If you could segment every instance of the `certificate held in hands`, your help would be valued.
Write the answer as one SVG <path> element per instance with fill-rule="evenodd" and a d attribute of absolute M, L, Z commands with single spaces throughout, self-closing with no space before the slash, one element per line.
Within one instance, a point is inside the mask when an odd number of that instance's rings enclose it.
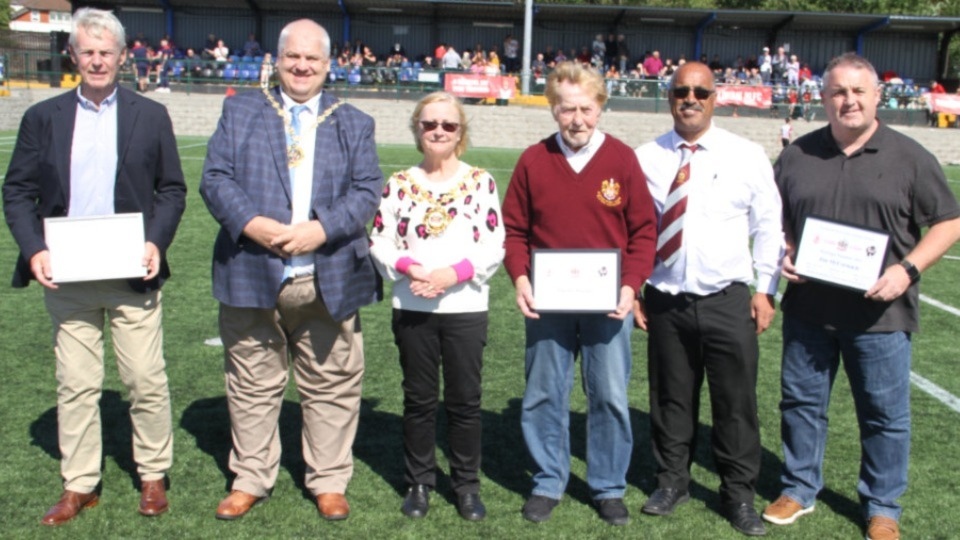
<path fill-rule="evenodd" d="M 619 301 L 620 281 L 620 249 L 533 249 L 532 253 L 531 274 L 536 312 L 585 313 L 610 313 L 616 310 Z"/>
<path fill-rule="evenodd" d="M 142 213 L 127 213 L 104 216 L 51 218 L 44 218 L 45 239 L 50 255 L 52 276 L 55 283 L 63 283 L 144 277 L 148 270 L 142 265 L 145 246 L 145 238 Z"/>
<path fill-rule="evenodd" d="M 863 292 L 869 289 L 879 278 L 891 236 L 884 231 L 813 216 L 808 216 L 805 221 L 801 241 L 797 251 L 795 265 L 797 274 L 808 279 Z"/>

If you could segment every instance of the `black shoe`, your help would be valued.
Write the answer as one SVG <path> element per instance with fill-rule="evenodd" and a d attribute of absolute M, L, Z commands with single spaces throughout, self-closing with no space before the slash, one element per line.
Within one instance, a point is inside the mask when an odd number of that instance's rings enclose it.
<path fill-rule="evenodd" d="M 626 525 L 629 521 L 629 511 L 621 498 L 611 498 L 609 499 L 603 499 L 595 501 L 599 515 L 603 520 L 609 524 L 617 526 Z"/>
<path fill-rule="evenodd" d="M 407 517 L 416 519 L 425 517 L 429 509 L 429 487 L 421 484 L 416 484 L 409 487 L 401 508 L 402 513 Z"/>
<path fill-rule="evenodd" d="M 460 516 L 464 519 L 470 521 L 479 521 L 485 518 L 486 514 L 486 509 L 478 493 L 469 493 L 458 496 L 458 508 Z"/>
<path fill-rule="evenodd" d="M 673 488 L 658 488 L 654 492 L 642 507 L 641 511 L 646 514 L 662 516 L 672 514 L 677 506 L 689 500 L 689 491 Z"/>
<path fill-rule="evenodd" d="M 529 521 L 539 523 L 549 519 L 554 508 L 559 504 L 559 500 L 539 495 L 533 495 L 527 500 L 522 509 L 522 516 Z"/>
<path fill-rule="evenodd" d="M 765 527 L 761 519 L 752 505 L 747 503 L 733 503 L 725 507 L 725 516 L 736 530 L 745 535 L 752 536 L 764 536 L 766 533 Z"/>

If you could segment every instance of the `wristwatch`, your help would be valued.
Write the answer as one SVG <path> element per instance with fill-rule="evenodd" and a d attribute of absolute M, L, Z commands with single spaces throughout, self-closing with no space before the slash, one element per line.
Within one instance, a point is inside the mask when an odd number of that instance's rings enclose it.
<path fill-rule="evenodd" d="M 905 270 L 910 279 L 911 284 L 915 284 L 919 281 L 921 276 L 920 272 L 914 264 L 907 260 L 903 258 L 899 263 Z"/>

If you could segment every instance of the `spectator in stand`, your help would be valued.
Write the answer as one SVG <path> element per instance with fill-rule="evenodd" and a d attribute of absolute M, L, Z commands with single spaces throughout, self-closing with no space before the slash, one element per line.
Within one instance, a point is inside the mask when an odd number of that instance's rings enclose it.
<path fill-rule="evenodd" d="M 596 68 L 599 73 L 603 73 L 604 65 L 604 60 L 606 56 L 606 44 L 602 34 L 597 34 L 592 44 L 592 49 L 589 63 Z"/>
<path fill-rule="evenodd" d="M 537 53 L 535 60 L 531 64 L 531 69 L 533 76 L 538 78 L 543 76 L 547 69 L 547 65 L 544 59 L 544 53 Z"/>
<path fill-rule="evenodd" d="M 792 54 L 789 58 L 786 68 L 786 84 L 789 86 L 794 87 L 799 85 L 799 78 L 800 64 L 796 55 Z"/>
<path fill-rule="evenodd" d="M 672 76 L 675 71 L 676 71 L 677 67 L 673 62 L 672 58 L 667 58 L 664 62 L 663 68 L 661 70 L 661 77 L 666 78 Z"/>
<path fill-rule="evenodd" d="M 739 83 L 736 71 L 732 68 L 729 67 L 725 69 L 724 74 L 722 81 L 724 85 L 734 85 Z"/>
<path fill-rule="evenodd" d="M 259 43 L 256 39 L 254 33 L 250 33 L 247 40 L 243 46 L 243 55 L 250 57 L 260 56 L 262 52 L 261 47 Z"/>
<path fill-rule="evenodd" d="M 150 60 L 148 56 L 148 49 L 141 40 L 137 39 L 133 41 L 133 46 L 130 51 L 136 74 L 137 82 L 137 87 L 140 92 L 145 92 L 149 83 Z"/>
<path fill-rule="evenodd" d="M 630 61 L 630 50 L 624 34 L 619 34 L 617 38 L 616 46 L 619 68 L 620 73 L 625 73 Z"/>
<path fill-rule="evenodd" d="M 557 50 L 556 52 L 553 45 L 547 45 L 543 53 L 544 57 L 544 63 L 549 64 L 552 62 L 557 62 L 556 58 L 557 54 Z M 562 53 L 562 49 L 560 52 Z"/>
<path fill-rule="evenodd" d="M 466 50 L 462 53 L 461 62 L 461 67 L 463 71 L 471 71 L 472 61 L 472 57 L 470 51 Z"/>
<path fill-rule="evenodd" d="M 441 42 L 435 49 L 433 53 L 433 57 L 437 59 L 442 59 L 446 52 L 446 44 Z"/>
<path fill-rule="evenodd" d="M 765 83 L 758 67 L 751 68 L 748 76 L 746 80 L 746 84 L 752 86 L 761 86 L 765 84 Z"/>
<path fill-rule="evenodd" d="M 719 54 L 715 54 L 711 60 L 708 65 L 709 69 L 713 72 L 715 80 L 722 80 L 723 72 L 724 74 L 725 67 L 720 58 Z"/>
<path fill-rule="evenodd" d="M 763 47 L 760 62 L 760 67 L 759 71 L 761 76 L 762 82 L 765 84 L 771 82 L 773 65 L 773 59 L 770 53 L 769 47 Z"/>
<path fill-rule="evenodd" d="M 350 67 L 352 55 L 349 47 L 345 47 L 340 50 L 338 55 L 336 61 L 338 67 L 346 69 Z"/>
<path fill-rule="evenodd" d="M 183 60 L 185 72 L 192 78 L 198 78 L 202 77 L 203 67 L 203 63 L 200 57 L 198 56 L 193 48 L 188 48 L 185 53 L 184 59 Z"/>
<path fill-rule="evenodd" d="M 378 59 L 369 46 L 364 45 L 362 52 L 362 67 L 375 67 L 378 63 Z"/>
<path fill-rule="evenodd" d="M 799 84 L 803 85 L 808 81 L 812 81 L 812 73 L 810 68 L 807 63 L 802 63 L 797 75 L 798 80 Z"/>
<path fill-rule="evenodd" d="M 458 70 L 462 69 L 462 63 L 460 55 L 456 50 L 454 46 L 450 44 L 441 60 L 441 67 L 445 70 Z"/>
<path fill-rule="evenodd" d="M 772 58 L 772 81 L 781 85 L 786 79 L 786 67 L 789 62 L 789 59 L 783 46 L 777 48 L 777 53 Z"/>
<path fill-rule="evenodd" d="M 164 38 L 160 40 L 160 45 L 155 54 L 157 62 L 156 70 L 158 85 L 156 92 L 163 93 L 170 93 L 169 82 L 169 74 L 171 67 L 171 62 L 174 57 L 175 51 L 171 43 L 168 39 Z"/>
<path fill-rule="evenodd" d="M 609 33 L 604 43 L 605 47 L 604 63 L 604 67 L 608 68 L 619 63 L 619 46 L 615 34 Z"/>
<path fill-rule="evenodd" d="M 271 53 L 265 52 L 262 61 L 260 68 L 260 86 L 265 89 L 269 87 L 274 71 L 274 65 L 272 59 Z"/>
<path fill-rule="evenodd" d="M 391 51 L 392 54 L 398 54 L 403 57 L 407 57 L 406 51 L 402 44 L 399 43 L 395 43 L 392 48 Z"/>
<path fill-rule="evenodd" d="M 204 59 L 213 60 L 214 58 L 214 50 L 217 46 L 217 39 L 215 34 L 209 33 L 207 37 L 203 50 L 202 49 L 201 54 Z"/>
<path fill-rule="evenodd" d="M 553 58 L 553 62 L 554 66 L 566 61 L 569 59 L 564 53 L 562 49 L 559 49 Z M 549 63 L 551 62 L 546 59 L 546 54 L 544 59 Z"/>
<path fill-rule="evenodd" d="M 485 68 L 485 74 L 489 76 L 495 76 L 501 74 L 501 66 L 499 57 L 495 51 L 490 51 Z"/>
<path fill-rule="evenodd" d="M 503 51 L 505 72 L 511 74 L 520 72 L 519 46 L 519 42 L 512 34 L 508 34 L 504 40 L 503 45 Z"/>
<path fill-rule="evenodd" d="M 648 79 L 654 79 L 658 78 L 663 67 L 662 61 L 660 58 L 660 53 L 658 50 L 654 50 L 649 57 L 644 60 L 643 65 L 644 71 Z"/>
<path fill-rule="evenodd" d="M 219 63 L 224 63 L 228 60 L 230 53 L 229 48 L 225 44 L 224 40 L 218 40 L 216 46 L 212 52 L 214 60 Z"/>
<path fill-rule="evenodd" d="M 486 70 L 486 61 L 483 56 L 474 56 L 471 60 L 470 73 L 476 75 L 480 75 L 485 74 Z"/>
<path fill-rule="evenodd" d="M 589 67 L 593 65 L 593 56 L 591 53 L 590 48 L 586 46 L 582 46 L 580 53 L 576 57 L 577 61 L 583 65 Z"/>
<path fill-rule="evenodd" d="M 933 79 L 930 86 L 930 93 L 934 93 L 941 94 L 946 93 L 944 86 L 937 81 Z"/>

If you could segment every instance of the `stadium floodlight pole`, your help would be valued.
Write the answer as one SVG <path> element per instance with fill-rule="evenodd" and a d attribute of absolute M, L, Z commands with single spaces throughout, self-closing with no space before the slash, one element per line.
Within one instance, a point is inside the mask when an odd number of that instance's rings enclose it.
<path fill-rule="evenodd" d="M 522 95 L 529 95 L 530 91 L 531 63 L 532 23 L 533 13 L 533 0 L 525 0 L 524 27 L 523 50 L 521 77 L 521 91 Z"/>

